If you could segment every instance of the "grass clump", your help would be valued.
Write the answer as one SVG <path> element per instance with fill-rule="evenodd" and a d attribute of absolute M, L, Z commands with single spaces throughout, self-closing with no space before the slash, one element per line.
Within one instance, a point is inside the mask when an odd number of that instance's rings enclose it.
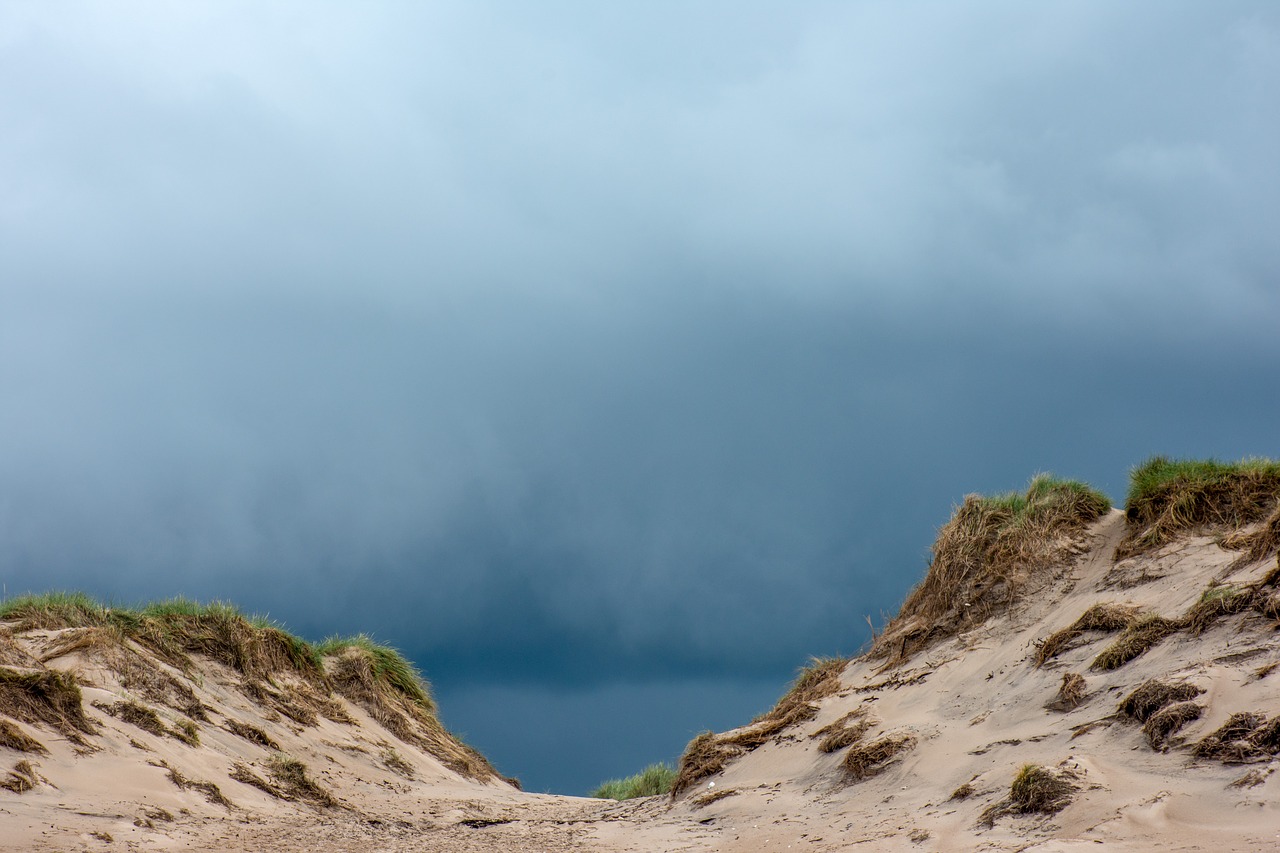
<path fill-rule="evenodd" d="M 872 646 L 872 654 L 899 662 L 938 640 L 981 623 L 1013 602 L 1036 574 L 1066 562 L 1079 545 L 1079 536 L 1087 525 L 1109 511 L 1110 500 L 1081 482 L 1059 479 L 1046 474 L 1034 477 L 1025 493 L 1010 493 L 998 496 L 969 495 L 954 512 L 949 522 L 941 529 L 932 550 L 932 560 L 924 581 L 909 594 L 899 613 Z"/>
<path fill-rule="evenodd" d="M 678 762 L 676 779 L 672 787 L 672 796 L 676 796 L 696 782 L 721 771 L 730 761 L 768 742 L 786 729 L 812 719 L 819 712 L 816 702 L 837 692 L 841 687 L 840 677 L 848 663 L 843 657 L 814 658 L 800 672 L 788 691 L 770 711 L 758 717 L 750 724 L 732 732 L 720 735 L 705 731 L 691 741 Z"/>
<path fill-rule="evenodd" d="M 1054 814 L 1063 809 L 1070 801 L 1075 789 L 1073 785 L 1060 775 L 1042 766 L 1029 764 L 1022 767 L 1011 785 L 1009 798 L 1014 811 L 1025 814 L 1030 813 Z"/>
<path fill-rule="evenodd" d="M 732 760 L 746 753 L 747 749 L 737 744 L 721 741 L 714 732 L 706 731 L 692 739 L 679 760 L 676 778 L 671 789 L 673 798 L 701 780 L 722 771 Z"/>
<path fill-rule="evenodd" d="M 318 647 L 328 674 L 328 682 L 334 691 L 361 707 L 376 721 L 399 739 L 424 749 L 460 775 L 483 781 L 498 774 L 483 756 L 448 733 L 440 723 L 426 685 L 415 668 L 394 649 L 376 643 L 363 634 L 357 637 L 327 640 Z"/>
<path fill-rule="evenodd" d="M 0 712 L 24 723 L 47 725 L 57 730 L 75 744 L 85 746 L 83 735 L 96 733 L 93 724 L 83 713 L 82 694 L 72 674 L 58 671 L 20 672 L 6 668 L 0 668 Z"/>
<path fill-rule="evenodd" d="M 899 733 L 887 735 L 869 743 L 851 748 L 846 754 L 842 764 L 847 780 L 851 782 L 861 781 L 879 773 L 898 755 L 915 747 L 917 740 L 913 735 Z"/>
<path fill-rule="evenodd" d="M 1008 797 L 988 807 L 979 818 L 979 825 L 992 827 L 996 819 L 1004 815 L 1015 814 L 1055 814 L 1065 808 L 1071 801 L 1076 788 L 1069 780 L 1069 774 L 1056 772 L 1040 765 L 1026 764 L 1020 770 L 1011 784 Z"/>
<path fill-rule="evenodd" d="M 1092 662 L 1091 667 L 1096 670 L 1107 671 L 1113 670 L 1136 658 L 1159 643 L 1168 636 L 1183 627 L 1181 622 L 1153 614 L 1137 619 L 1127 627 L 1117 640 L 1101 652 Z"/>
<path fill-rule="evenodd" d="M 677 776 L 677 771 L 667 763 L 657 763 L 644 768 L 640 773 L 621 779 L 615 779 L 607 781 L 594 790 L 589 796 L 601 799 L 611 799 L 619 801 L 636 798 L 663 795 L 671 793 Z"/>
<path fill-rule="evenodd" d="M 1127 628 L 1137 619 L 1141 611 L 1137 606 L 1121 604 L 1099 603 L 1090 607 L 1071 625 L 1050 635 L 1041 642 L 1036 653 L 1036 666 L 1040 667 L 1066 650 L 1074 640 L 1080 637 L 1087 631 L 1094 631 L 1110 633 Z"/>
<path fill-rule="evenodd" d="M 19 794 L 25 793 L 33 789 L 39 784 L 40 780 L 38 776 L 30 763 L 24 760 L 16 763 L 11 771 L 9 771 L 6 777 L 0 780 L 0 788 Z"/>
<path fill-rule="evenodd" d="M 1157 456 L 1132 469 L 1125 509 L 1132 530 L 1117 547 L 1115 558 L 1119 560 L 1158 548 L 1180 535 L 1202 529 L 1233 531 L 1249 524 L 1272 518 L 1276 521 L 1275 530 L 1263 534 L 1258 541 L 1239 539 L 1235 543 L 1260 560 L 1276 550 L 1280 537 L 1280 461 L 1262 458 L 1247 459 L 1232 464 L 1211 460 L 1175 460 Z M 1273 526 L 1264 524 L 1264 532 Z"/>
<path fill-rule="evenodd" d="M 1262 747 L 1267 740 L 1273 738 L 1280 744 L 1280 734 L 1276 734 L 1274 725 L 1268 726 L 1265 714 L 1257 712 L 1239 712 L 1231 715 L 1223 725 L 1200 741 L 1193 750 L 1195 757 L 1217 760 L 1226 763 L 1243 763 L 1258 759 L 1272 751 Z"/>
<path fill-rule="evenodd" d="M 1226 585 L 1210 587 L 1203 592 L 1201 598 L 1186 614 L 1187 626 L 1197 635 L 1202 633 L 1223 616 L 1245 612 L 1253 607 L 1258 594 L 1255 590 Z"/>
<path fill-rule="evenodd" d="M 1045 706 L 1050 710 L 1065 712 L 1073 710 L 1081 705 L 1085 700 L 1087 693 L 1085 680 L 1082 675 L 1072 672 L 1066 672 L 1063 676 L 1058 692 L 1053 700 Z"/>
<path fill-rule="evenodd" d="M 376 642 L 364 633 L 355 636 L 342 638 L 334 637 L 328 638 L 316 647 L 316 653 L 321 657 L 340 657 L 349 650 L 358 649 L 367 661 L 370 676 L 376 682 L 386 685 L 429 712 L 434 713 L 436 709 L 425 680 L 417 669 L 396 649 Z"/>
<path fill-rule="evenodd" d="M 1204 689 L 1189 683 L 1172 683 L 1151 679 L 1146 681 L 1123 700 L 1119 706 L 1119 712 L 1139 722 L 1145 722 L 1155 713 L 1171 703 L 1188 701 L 1204 693 Z"/>
<path fill-rule="evenodd" d="M 225 725 L 228 731 L 250 742 L 269 749 L 278 751 L 280 746 L 262 730 L 249 724 L 229 718 L 225 721 Z"/>
<path fill-rule="evenodd" d="M 1146 720 L 1143 727 L 1143 732 L 1147 739 L 1149 746 L 1154 750 L 1163 750 L 1172 736 L 1187 723 L 1198 719 L 1202 716 L 1204 708 L 1196 703 L 1188 700 L 1167 705 L 1152 713 Z"/>
<path fill-rule="evenodd" d="M 0 747 L 20 752 L 27 752 L 39 754 L 48 754 L 48 749 L 44 745 L 27 734 L 20 728 L 7 720 L 0 719 Z"/>

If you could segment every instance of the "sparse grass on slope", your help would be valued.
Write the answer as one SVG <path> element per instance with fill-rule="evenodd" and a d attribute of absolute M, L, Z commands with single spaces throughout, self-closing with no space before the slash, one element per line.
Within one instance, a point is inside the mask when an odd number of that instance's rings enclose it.
<path fill-rule="evenodd" d="M 726 734 L 718 734 L 708 731 L 697 736 L 688 744 L 679 761 L 677 774 L 671 787 L 673 798 L 695 783 L 722 770 L 729 762 L 773 739 L 786 729 L 813 718 L 818 710 L 816 702 L 840 690 L 840 676 L 848 663 L 847 658 L 827 658 L 814 658 L 800 672 L 789 690 L 770 711 L 756 718 L 750 725 Z"/>
<path fill-rule="evenodd" d="M 1041 474 L 1032 479 L 1026 492 L 991 496 L 969 495 L 940 532 L 934 545 L 931 564 L 924 581 L 910 593 L 897 616 L 873 645 L 872 654 L 899 662 L 936 641 L 983 622 L 1012 603 L 1029 580 L 1038 572 L 1064 563 L 1074 552 L 1083 528 L 1110 510 L 1110 500 L 1083 483 Z"/>
<path fill-rule="evenodd" d="M 0 604 L 0 619 L 14 631 L 73 629 L 56 646 L 58 656 L 74 652 L 99 653 L 118 671 L 127 688 L 132 680 L 146 693 L 180 695 L 175 705 L 191 716 L 202 718 L 202 711 L 189 688 L 174 684 L 130 644 L 140 647 L 188 673 L 196 669 L 192 655 L 207 657 L 241 673 L 245 694 L 302 724 L 316 725 L 316 710 L 333 719 L 348 719 L 329 695 L 335 691 L 361 706 L 398 738 L 423 748 L 460 774 L 483 780 L 497 774 L 483 757 L 451 736 L 441 725 L 427 687 L 416 668 L 398 652 L 363 635 L 330 639 L 316 646 L 288 632 L 265 617 L 244 614 L 232 605 L 220 602 L 206 604 L 178 598 L 133 608 L 106 606 L 77 591 L 15 597 Z M 276 684 L 277 676 L 291 676 L 289 684 Z"/>
<path fill-rule="evenodd" d="M 665 763 L 657 763 L 647 767 L 638 774 L 622 779 L 609 780 L 593 791 L 589 796 L 602 799 L 625 800 L 635 798 L 670 794 L 677 774 L 674 768 Z"/>
<path fill-rule="evenodd" d="M 1224 543 L 1245 551 L 1249 561 L 1262 559 L 1274 552 L 1280 543 L 1280 461 L 1258 457 L 1228 464 L 1214 460 L 1173 460 L 1157 455 L 1132 470 L 1125 510 L 1132 529 L 1116 550 L 1116 560 L 1141 554 L 1164 545 L 1178 535 L 1202 528 L 1219 532 L 1235 531 L 1246 525 L 1266 520 L 1267 524 L 1253 537 L 1228 538 Z"/>

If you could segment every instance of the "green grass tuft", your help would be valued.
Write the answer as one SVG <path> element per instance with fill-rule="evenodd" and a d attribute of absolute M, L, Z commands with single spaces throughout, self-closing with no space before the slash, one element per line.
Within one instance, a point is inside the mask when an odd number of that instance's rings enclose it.
<path fill-rule="evenodd" d="M 351 648 L 360 649 L 369 656 L 375 678 L 383 680 L 398 692 L 415 703 L 434 712 L 434 705 L 427 682 L 419 671 L 397 649 L 378 643 L 364 633 L 349 637 L 330 637 L 316 646 L 315 651 L 321 657 L 341 654 Z"/>
<path fill-rule="evenodd" d="M 1130 473 L 1130 486 L 1125 505 L 1126 515 L 1134 529 L 1117 548 L 1116 559 L 1123 559 L 1160 547 L 1179 535 L 1200 528 L 1231 530 L 1262 520 L 1275 509 L 1280 498 L 1280 461 L 1264 458 L 1251 458 L 1228 464 L 1215 460 L 1178 460 L 1156 456 L 1135 467 Z"/>
<path fill-rule="evenodd" d="M 675 769 L 664 762 L 648 766 L 638 774 L 622 779 L 616 779 L 605 782 L 591 793 L 591 797 L 603 799 L 625 800 L 640 797 L 664 795 L 671 793 L 677 775 Z"/>

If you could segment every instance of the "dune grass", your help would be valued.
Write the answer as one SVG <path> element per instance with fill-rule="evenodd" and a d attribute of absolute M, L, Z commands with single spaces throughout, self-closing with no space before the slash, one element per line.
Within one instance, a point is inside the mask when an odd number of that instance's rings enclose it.
<path fill-rule="evenodd" d="M 1042 473 L 1032 479 L 1026 491 L 993 496 L 969 495 L 955 510 L 949 522 L 941 528 L 932 550 L 932 560 L 924 581 L 909 594 L 900 611 L 874 643 L 871 654 L 901 662 L 936 641 L 982 622 L 1014 601 L 1029 579 L 1039 571 L 1061 564 L 1073 554 L 1073 538 L 1110 509 L 1110 499 L 1083 483 Z"/>
<path fill-rule="evenodd" d="M 1116 560 L 1137 555 L 1160 547 L 1179 535 L 1203 528 L 1218 531 L 1231 531 L 1273 516 L 1277 523 L 1268 525 L 1260 541 L 1240 541 L 1235 547 L 1251 552 L 1251 559 L 1261 559 L 1275 552 L 1280 537 L 1280 461 L 1264 458 L 1251 458 L 1231 463 L 1214 460 L 1180 460 L 1156 456 L 1135 467 L 1131 472 L 1125 511 L 1133 530 L 1117 547 Z"/>
<path fill-rule="evenodd" d="M 187 598 L 175 598 L 134 607 L 105 605 L 80 592 L 54 592 L 37 595 L 25 595 L 0 602 L 0 619 L 14 631 L 75 629 L 57 644 L 59 654 L 99 652 L 118 666 L 125 681 L 146 675 L 154 682 L 158 677 L 137 646 L 187 673 L 197 670 L 192 655 L 200 655 L 232 668 L 242 675 L 245 694 L 304 725 L 316 725 L 315 710 L 335 719 L 350 719 L 331 697 L 336 692 L 361 707 L 397 737 L 430 752 L 451 768 L 470 778 L 486 779 L 496 774 L 484 758 L 448 733 L 441 725 L 427 685 L 416 668 L 397 651 L 362 634 L 313 644 L 291 633 L 267 617 L 246 614 L 227 602 L 200 603 Z M 201 716 L 193 693 L 183 705 L 187 713 Z M 173 693 L 173 684 L 149 685 Z M 290 676 L 285 683 L 275 683 L 280 675 Z"/>
<path fill-rule="evenodd" d="M 639 773 L 625 778 L 606 781 L 593 791 L 589 796 L 602 799 L 624 800 L 642 797 L 665 795 L 671 793 L 676 777 L 676 770 L 667 763 L 656 763 L 645 768 Z"/>
<path fill-rule="evenodd" d="M 365 633 L 348 637 L 330 637 L 315 646 L 315 653 L 321 658 L 341 655 L 351 649 L 357 649 L 367 655 L 374 678 L 383 681 L 408 699 L 434 712 L 435 704 L 430 695 L 429 687 L 424 677 L 397 649 L 376 642 Z"/>

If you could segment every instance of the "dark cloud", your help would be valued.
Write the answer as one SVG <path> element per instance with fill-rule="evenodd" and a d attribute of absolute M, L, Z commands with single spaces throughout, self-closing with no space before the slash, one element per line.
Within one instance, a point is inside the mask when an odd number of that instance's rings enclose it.
<path fill-rule="evenodd" d="M 1127 468 L 1149 454 L 1274 455 L 1278 232 L 1274 92 L 1280 80 L 1280 23 L 1269 5 L 818 4 L 644 7 L 275 4 L 58 10 L 13 4 L 0 18 L 0 117 L 0 564 L 8 592 L 65 585 L 128 600 L 177 594 L 233 599 L 310 636 L 368 630 L 406 650 L 438 685 L 449 719 L 535 787 L 583 788 L 649 752 L 670 758 L 692 729 L 750 718 L 810 654 L 852 653 L 922 572 L 933 532 L 965 492 L 1016 489 L 1037 469 L 1089 479 L 1120 500 Z M 560 777 L 538 768 L 553 744 L 625 705 L 655 733 L 580 750 Z M 536 705 L 548 721 L 526 737 L 497 707 Z M 713 721 L 698 711 L 695 695 L 726 711 Z"/>

